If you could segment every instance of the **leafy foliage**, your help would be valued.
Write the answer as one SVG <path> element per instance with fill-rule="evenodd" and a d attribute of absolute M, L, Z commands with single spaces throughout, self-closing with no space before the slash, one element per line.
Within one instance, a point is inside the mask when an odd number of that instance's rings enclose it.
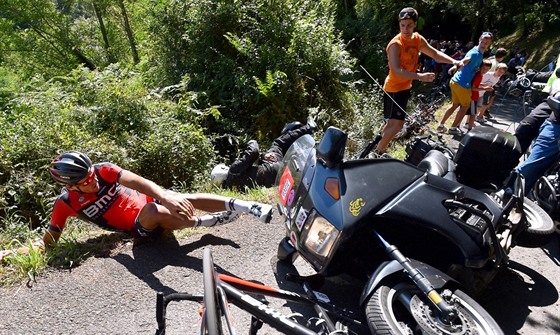
<path fill-rule="evenodd" d="M 51 160 L 57 153 L 73 149 L 87 153 L 93 161 L 110 161 L 143 175 L 166 187 L 177 185 L 181 180 L 191 186 L 196 176 L 206 169 L 213 158 L 213 151 L 200 126 L 198 121 L 203 114 L 194 109 L 187 96 L 178 104 L 152 94 L 142 86 L 140 75 L 113 66 L 102 72 L 82 68 L 75 70 L 66 77 L 58 77 L 50 80 L 36 79 L 7 104 L 7 108 L 0 112 L 0 198 L 6 208 L 18 208 L 22 216 L 33 219 L 34 226 L 46 221 L 52 198 L 57 194 L 57 188 L 53 187 L 47 168 Z"/>
<path fill-rule="evenodd" d="M 166 65 L 158 68 L 166 72 L 154 74 L 154 78 L 169 83 L 176 82 L 187 73 L 189 78 L 187 87 L 193 91 L 206 92 L 204 99 L 199 100 L 200 107 L 219 106 L 223 118 L 221 124 L 209 124 L 210 130 L 217 132 L 254 134 L 259 140 L 272 137 L 288 122 L 296 119 L 305 120 L 308 108 L 317 106 L 346 113 L 351 105 L 344 94 L 349 88 L 342 79 L 350 74 L 353 62 L 334 27 L 334 2 L 327 0 L 248 1 L 243 3 L 219 1 L 184 1 L 170 0 L 161 5 L 150 26 L 153 58 L 145 65 L 153 69 L 163 58 Z"/>

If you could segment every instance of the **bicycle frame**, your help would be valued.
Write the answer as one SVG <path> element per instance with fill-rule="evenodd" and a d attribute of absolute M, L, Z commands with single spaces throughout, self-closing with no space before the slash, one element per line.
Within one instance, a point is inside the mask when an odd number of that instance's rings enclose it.
<path fill-rule="evenodd" d="M 338 321 L 356 324 L 361 324 L 351 312 L 331 304 L 323 294 L 311 290 L 307 283 L 303 284 L 307 295 L 303 295 L 290 291 L 278 289 L 224 274 L 213 274 L 205 273 L 205 278 L 214 278 L 215 282 L 217 303 L 214 305 L 219 311 L 207 311 L 207 307 L 212 305 L 204 302 L 206 295 L 195 295 L 187 293 L 173 293 L 169 294 L 157 293 L 156 308 L 156 319 L 158 327 L 155 335 L 165 335 L 166 321 L 165 321 L 167 306 L 171 301 L 180 301 L 184 300 L 197 302 L 203 304 L 201 316 L 201 334 L 208 334 L 207 316 L 216 313 L 220 324 L 225 320 L 225 328 L 229 334 L 236 334 L 229 309 L 229 302 L 252 315 L 250 334 L 256 334 L 263 322 L 284 334 L 305 335 L 348 334 L 346 327 L 340 327 L 329 315 L 333 316 Z M 317 332 L 293 320 L 290 315 L 283 314 L 254 297 L 250 293 L 302 304 L 313 308 L 316 313 L 317 324 L 322 324 L 323 330 Z M 211 257 L 210 249 L 205 249 L 204 258 Z M 220 325 L 218 333 L 222 331 Z M 210 288 L 205 286 L 205 291 Z"/>

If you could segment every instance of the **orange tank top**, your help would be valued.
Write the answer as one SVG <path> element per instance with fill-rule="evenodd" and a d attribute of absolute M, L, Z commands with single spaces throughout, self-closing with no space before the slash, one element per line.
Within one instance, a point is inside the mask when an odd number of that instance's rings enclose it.
<path fill-rule="evenodd" d="M 421 41 L 421 36 L 417 33 L 415 31 L 410 39 L 404 38 L 400 33 L 393 38 L 386 47 L 386 52 L 388 55 L 389 47 L 396 43 L 400 48 L 400 62 L 401 68 L 411 72 L 416 72 L 419 56 Z M 412 79 L 405 79 L 396 75 L 389 66 L 389 73 L 385 80 L 383 87 L 385 91 L 393 93 L 409 89 L 412 87 Z"/>

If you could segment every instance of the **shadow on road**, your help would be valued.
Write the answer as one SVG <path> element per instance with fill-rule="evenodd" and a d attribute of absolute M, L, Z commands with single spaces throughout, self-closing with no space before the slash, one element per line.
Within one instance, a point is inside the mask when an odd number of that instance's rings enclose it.
<path fill-rule="evenodd" d="M 522 328 L 526 322 L 536 322 L 529 319 L 532 306 L 548 306 L 553 305 L 558 301 L 559 297 L 558 292 L 553 284 L 545 277 L 536 271 L 522 264 L 511 261 L 509 267 L 500 272 L 483 293 L 482 296 L 477 299 L 494 318 L 502 328 L 505 334 L 516 334 L 518 330 Z M 560 316 L 551 314 L 544 316 L 550 319 L 545 321 L 548 324 L 556 325 L 556 333 L 560 333 Z"/>
<path fill-rule="evenodd" d="M 163 284 L 155 274 L 157 272 L 167 266 L 172 266 L 189 268 L 201 273 L 203 272 L 201 258 L 188 255 L 193 251 L 211 245 L 227 245 L 237 249 L 241 247 L 231 240 L 215 236 L 211 234 L 207 234 L 200 237 L 200 239 L 193 242 L 182 245 L 173 237 L 155 240 L 133 247 L 132 252 L 132 256 L 122 253 L 112 256 L 115 260 L 126 267 L 128 271 L 136 276 L 143 281 L 156 292 L 170 293 L 177 291 Z M 229 273 L 221 268 L 216 266 L 218 272 L 223 273 Z"/>

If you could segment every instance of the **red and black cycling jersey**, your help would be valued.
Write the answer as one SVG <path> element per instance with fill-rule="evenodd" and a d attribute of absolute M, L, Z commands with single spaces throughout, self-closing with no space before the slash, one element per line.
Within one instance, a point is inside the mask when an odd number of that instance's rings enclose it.
<path fill-rule="evenodd" d="M 121 185 L 118 181 L 121 173 L 123 169 L 115 164 L 109 163 L 94 164 L 94 171 L 98 179 L 100 190 L 95 193 L 82 193 L 64 188 L 54 204 L 50 230 L 63 230 L 68 217 L 78 217 L 83 220 L 91 222 L 107 230 L 122 231 L 130 234 L 134 226 L 135 221 L 140 211 L 148 202 L 152 202 L 153 198 Z"/>

